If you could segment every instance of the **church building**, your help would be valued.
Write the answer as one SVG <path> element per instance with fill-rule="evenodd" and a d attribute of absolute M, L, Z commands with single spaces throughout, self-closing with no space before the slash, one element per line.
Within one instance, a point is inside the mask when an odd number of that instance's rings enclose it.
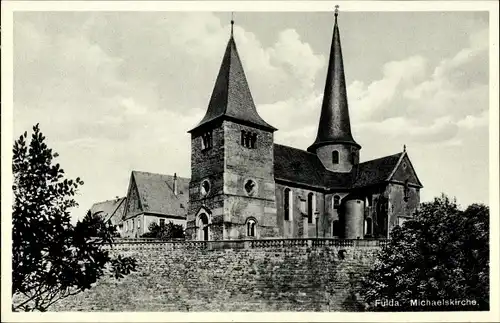
<path fill-rule="evenodd" d="M 173 219 L 185 226 L 186 240 L 214 240 L 330 237 L 351 239 L 388 238 L 392 228 L 410 218 L 419 205 L 421 184 L 405 149 L 399 153 L 360 163 L 361 146 L 354 139 L 351 130 L 337 12 L 336 12 L 326 82 L 316 138 L 306 150 L 299 149 L 274 143 L 274 133 L 278 130 L 260 117 L 254 103 L 232 31 L 235 22 L 231 21 L 231 32 L 205 116 L 188 132 L 191 136 L 191 179 L 175 177 L 185 185 L 187 195 L 180 196 L 174 189 L 173 180 L 157 180 L 164 175 L 146 173 L 140 181 L 154 181 L 156 185 L 140 184 L 153 190 L 142 194 L 150 199 L 146 205 L 162 205 L 161 211 L 148 212 L 138 196 L 137 175 L 133 173 L 123 212 L 121 228 L 122 236 L 138 236 L 136 232 L 123 229 L 142 220 L 142 233 L 146 231 L 145 217 L 153 221 Z M 151 191 L 167 193 L 158 194 Z"/>
<path fill-rule="evenodd" d="M 189 191 L 189 206 L 186 231 L 189 239 L 210 240 L 282 237 L 339 237 L 352 239 L 377 237 L 386 238 L 393 227 L 412 215 L 419 203 L 419 191 L 422 187 L 406 151 L 366 162 L 359 163 L 361 146 L 354 140 L 351 132 L 341 44 L 336 12 L 326 83 L 316 139 L 306 151 L 274 143 L 274 132 L 278 130 L 262 119 L 257 112 L 237 49 L 235 39 L 231 33 L 206 113 L 201 122 L 189 131 L 192 139 L 191 168 L 192 174 Z"/>

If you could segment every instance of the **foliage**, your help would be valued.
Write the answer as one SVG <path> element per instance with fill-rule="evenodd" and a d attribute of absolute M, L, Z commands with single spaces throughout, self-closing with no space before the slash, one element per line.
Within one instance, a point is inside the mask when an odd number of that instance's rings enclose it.
<path fill-rule="evenodd" d="M 148 226 L 149 231 L 142 235 L 143 238 L 155 238 L 163 240 L 183 239 L 185 238 L 184 231 L 183 227 L 181 225 L 170 222 L 164 225 L 159 225 L 154 222 Z"/>
<path fill-rule="evenodd" d="M 381 311 L 480 310 L 489 310 L 489 209 L 486 205 L 472 204 L 464 211 L 459 209 L 456 202 L 443 195 L 428 203 L 422 203 L 414 218 L 395 228 L 391 233 L 390 245 L 383 249 L 374 267 L 363 281 L 361 293 L 371 310 Z M 379 306 L 382 300 L 392 300 L 398 302 L 399 307 L 387 306 Z M 425 301 L 424 305 L 412 303 L 412 300 Z M 467 302 L 458 305 L 458 300 Z M 479 305 L 472 305 L 473 300 Z"/>
<path fill-rule="evenodd" d="M 131 258 L 122 258 L 112 259 L 106 249 L 107 245 L 111 246 L 116 229 L 108 223 L 104 223 L 100 217 L 88 214 L 74 226 L 70 222 L 71 218 L 69 210 L 78 205 L 73 197 L 79 186 L 85 184 L 78 178 L 74 180 L 64 178 L 64 171 L 59 164 L 53 165 L 53 159 L 59 156 L 48 148 L 38 125 L 33 127 L 31 142 L 27 144 L 27 131 L 15 141 L 13 149 L 13 191 L 14 197 L 12 218 L 13 230 L 12 293 L 14 301 L 12 310 L 37 311 L 45 311 L 55 302 L 88 289 L 104 274 L 104 270 L 109 266 L 114 276 L 118 278 L 135 270 L 136 262 Z"/>

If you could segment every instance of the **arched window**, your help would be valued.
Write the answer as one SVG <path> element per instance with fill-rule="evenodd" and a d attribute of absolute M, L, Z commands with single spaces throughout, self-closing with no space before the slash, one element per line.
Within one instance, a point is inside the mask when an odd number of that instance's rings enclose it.
<path fill-rule="evenodd" d="M 255 133 L 253 133 L 251 137 L 251 141 L 250 148 L 254 149 L 256 146 L 257 134 Z"/>
<path fill-rule="evenodd" d="M 290 219 L 291 212 L 292 206 L 292 193 L 290 189 L 288 188 L 287 187 L 284 191 L 284 220 L 289 221 Z"/>
<path fill-rule="evenodd" d="M 315 198 L 313 193 L 309 193 L 308 195 L 307 204 L 307 209 L 308 223 L 312 223 L 313 215 L 315 207 L 314 198 Z"/>
<path fill-rule="evenodd" d="M 339 152 L 335 150 L 333 151 L 332 152 L 332 163 L 334 164 L 338 164 L 339 162 Z"/>
<path fill-rule="evenodd" d="M 199 229 L 198 239 L 202 241 L 208 241 L 209 239 L 209 225 L 208 216 L 204 213 L 202 213 L 199 217 L 198 221 L 198 225 Z"/>
<path fill-rule="evenodd" d="M 334 209 L 338 209 L 340 206 L 340 197 L 339 195 L 335 195 L 333 199 L 333 203 Z"/>
<path fill-rule="evenodd" d="M 247 220 L 247 236 L 251 237 L 255 237 L 256 235 L 256 220 L 252 218 Z"/>
<path fill-rule="evenodd" d="M 213 143 L 212 140 L 212 132 L 210 131 L 205 133 L 201 135 L 202 141 L 202 146 L 201 144 L 202 150 L 204 150 L 212 148 Z"/>
<path fill-rule="evenodd" d="M 247 132 L 249 131 L 242 130 L 241 133 L 241 138 L 240 140 L 243 147 L 252 149 L 256 148 L 257 138 L 257 133 Z"/>

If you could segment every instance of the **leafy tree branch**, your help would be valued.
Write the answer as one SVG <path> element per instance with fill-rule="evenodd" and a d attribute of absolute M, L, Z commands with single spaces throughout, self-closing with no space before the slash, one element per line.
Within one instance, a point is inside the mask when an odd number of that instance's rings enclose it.
<path fill-rule="evenodd" d="M 45 138 L 38 125 L 34 125 L 30 143 L 26 142 L 28 135 L 26 131 L 15 142 L 13 148 L 13 186 L 14 198 L 12 218 L 13 242 L 12 278 L 13 310 L 34 311 L 45 311 L 57 301 L 76 294 L 88 289 L 107 272 L 120 279 L 136 269 L 136 259 L 126 257 L 111 258 L 109 250 L 112 246 L 116 228 L 90 212 L 74 226 L 71 222 L 70 209 L 78 205 L 74 198 L 79 186 L 85 184 L 80 178 L 72 179 L 65 178 L 64 171 L 58 163 L 54 164 L 53 160 L 59 156 L 45 144 Z"/>

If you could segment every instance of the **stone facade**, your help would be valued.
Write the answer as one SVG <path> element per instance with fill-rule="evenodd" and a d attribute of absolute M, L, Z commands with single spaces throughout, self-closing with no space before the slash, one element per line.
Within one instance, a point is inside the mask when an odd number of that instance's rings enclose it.
<path fill-rule="evenodd" d="M 348 173 L 352 171 L 353 166 L 359 163 L 359 148 L 353 145 L 345 144 L 329 144 L 320 147 L 315 150 L 315 152 L 323 164 L 325 168 L 333 172 Z M 333 164 L 333 157 L 332 159 L 334 153 L 338 153 L 338 162 Z"/>
<path fill-rule="evenodd" d="M 296 245 L 285 246 L 282 241 L 273 241 L 265 245 L 253 247 L 242 241 L 234 245 L 227 242 L 213 250 L 190 246 L 188 242 L 170 243 L 161 242 L 151 243 L 117 243 L 111 253 L 135 257 L 138 262 L 138 271 L 117 280 L 107 274 L 89 290 L 55 303 L 49 311 L 162 311 L 300 311 L 357 311 L 363 308 L 363 302 L 358 298 L 359 280 L 371 267 L 380 248 L 372 244 L 364 246 L 313 246 L 311 241 L 295 241 Z"/>
<path fill-rule="evenodd" d="M 190 184 L 189 210 L 187 216 L 187 238 L 194 240 L 220 240 L 253 238 L 332 237 L 355 239 L 372 238 L 387 238 L 392 228 L 412 215 L 419 203 L 419 190 L 422 186 L 416 175 L 406 152 L 366 162 L 360 163 L 360 145 L 355 142 L 351 132 L 339 33 L 335 17 L 334 35 L 331 54 L 335 57 L 329 62 L 325 91 L 317 137 L 313 144 L 305 151 L 275 144 L 273 138 L 274 128 L 261 119 L 255 107 L 232 34 L 227 46 L 206 114 L 200 123 L 191 131 L 191 166 L 192 176 Z"/>
<path fill-rule="evenodd" d="M 190 202 L 187 220 L 187 235 L 191 240 L 201 236 L 200 232 L 204 224 L 198 220 L 206 215 L 209 219 L 208 235 L 210 240 L 220 240 L 249 238 L 273 237 L 278 236 L 278 229 L 276 221 L 276 206 L 274 192 L 275 188 L 273 168 L 273 133 L 229 121 L 225 121 L 210 128 L 205 127 L 196 132 L 192 132 L 192 156 L 191 160 L 192 176 L 190 184 Z M 242 132 L 252 132 L 256 137 L 252 149 L 241 144 Z M 212 142 L 210 147 L 204 148 L 201 138 L 205 133 L 211 133 Z M 255 222 L 254 234 L 249 236 L 248 227 L 249 219 Z M 206 185 L 208 190 L 202 186 Z"/>

